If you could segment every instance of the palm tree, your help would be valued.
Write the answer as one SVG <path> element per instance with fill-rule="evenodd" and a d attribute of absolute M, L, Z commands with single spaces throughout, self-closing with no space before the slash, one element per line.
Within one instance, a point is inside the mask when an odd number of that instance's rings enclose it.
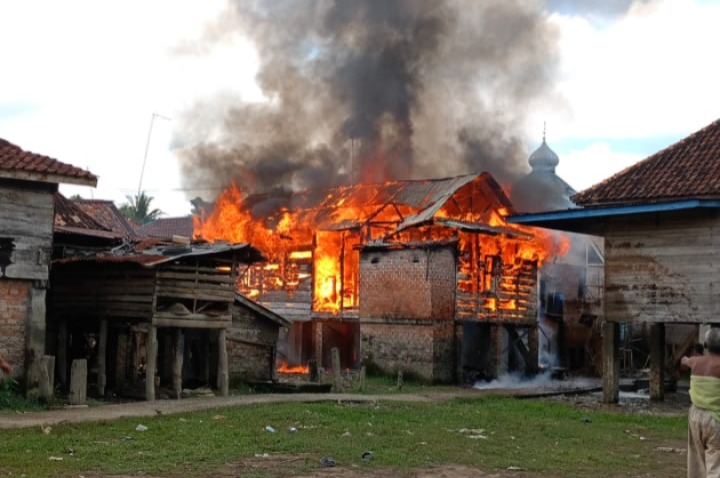
<path fill-rule="evenodd" d="M 128 202 L 120 206 L 119 211 L 130 220 L 138 225 L 142 225 L 155 220 L 164 212 L 158 209 L 150 209 L 150 204 L 154 198 L 146 195 L 144 191 L 134 196 L 126 195 Z"/>

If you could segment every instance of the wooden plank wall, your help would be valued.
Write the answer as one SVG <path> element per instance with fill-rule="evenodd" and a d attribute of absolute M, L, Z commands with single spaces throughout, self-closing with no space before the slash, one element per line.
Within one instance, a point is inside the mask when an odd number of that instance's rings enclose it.
<path fill-rule="evenodd" d="M 717 283 L 720 278 L 717 256 L 720 252 L 720 220 L 713 210 L 697 210 L 683 213 L 675 212 L 613 220 L 607 225 L 605 246 L 606 320 L 614 322 L 699 323 L 717 320 L 720 303 L 717 299 Z"/>
<path fill-rule="evenodd" d="M 54 269 L 50 303 L 55 316 L 65 313 L 76 315 L 80 310 L 84 314 L 95 316 L 148 319 L 152 316 L 155 281 L 155 270 L 136 267 L 111 266 L 107 264 L 89 263 L 83 265 L 79 264 L 59 265 Z"/>
<path fill-rule="evenodd" d="M 13 248 L 10 258 L 10 263 L 5 270 L 5 275 L 9 278 L 35 280 L 47 280 L 49 275 L 49 264 L 51 256 L 54 213 L 54 193 L 56 186 L 24 182 L 0 181 L 0 203 L 2 210 L 0 217 L 0 239 L 11 241 Z"/>

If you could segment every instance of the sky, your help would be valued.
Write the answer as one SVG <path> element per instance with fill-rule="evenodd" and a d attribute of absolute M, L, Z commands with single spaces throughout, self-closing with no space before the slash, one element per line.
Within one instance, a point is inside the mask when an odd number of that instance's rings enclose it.
<path fill-rule="evenodd" d="M 256 81 L 259 66 L 258 49 L 240 32 L 224 35 L 221 41 L 206 42 L 208 24 L 217 23 L 227 7 L 226 0 L 140 0 L 108 1 L 86 0 L 7 0 L 0 3 L 0 58 L 4 59 L 0 81 L 0 137 L 26 149 L 87 169 L 100 177 L 96 188 L 61 185 L 63 194 L 126 202 L 126 197 L 143 189 L 169 218 L 190 213 L 190 198 L 200 194 L 209 201 L 218 193 L 216 184 L 204 191 L 185 189 L 173 144 L 179 118 L 200 103 L 231 98 L 260 103 L 268 101 Z M 547 16 L 558 32 L 559 67 L 552 101 L 536 101 L 522 126 L 528 155 L 539 146 L 545 128 L 548 145 L 561 157 L 557 173 L 577 190 L 585 189 L 720 118 L 720 64 L 717 60 L 717 47 L 720 43 L 720 1 L 688 0 L 586 1 L 547 0 Z"/>

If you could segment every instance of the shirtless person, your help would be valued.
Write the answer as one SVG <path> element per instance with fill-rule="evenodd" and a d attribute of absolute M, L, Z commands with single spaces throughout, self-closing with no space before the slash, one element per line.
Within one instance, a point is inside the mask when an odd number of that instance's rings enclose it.
<path fill-rule="evenodd" d="M 705 349 L 708 354 L 681 358 L 681 365 L 691 370 L 690 385 L 690 394 L 692 405 L 689 412 L 688 423 L 688 467 L 687 474 L 688 478 L 720 477 L 720 328 L 710 328 L 705 335 Z"/>

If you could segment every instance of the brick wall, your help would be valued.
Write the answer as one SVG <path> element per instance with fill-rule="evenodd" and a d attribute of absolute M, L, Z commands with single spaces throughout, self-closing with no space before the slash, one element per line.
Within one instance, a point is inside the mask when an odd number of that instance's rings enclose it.
<path fill-rule="evenodd" d="M 17 377 L 22 376 L 24 371 L 26 332 L 26 324 L 30 300 L 31 281 L 17 280 L 1 278 L 0 283 L 0 353 L 14 368 L 13 375 Z"/>
<path fill-rule="evenodd" d="M 451 321 L 428 321 L 382 320 L 361 323 L 361 348 L 363 363 L 378 370 L 382 373 L 393 375 L 401 370 L 406 374 L 411 374 L 431 382 L 452 382 L 454 377 L 454 327 Z"/>
<path fill-rule="evenodd" d="M 264 381 L 271 380 L 270 365 L 273 359 L 272 354 L 272 349 L 266 346 L 230 341 L 227 342 L 229 366 L 229 372 L 231 381 Z"/>
<path fill-rule="evenodd" d="M 362 251 L 360 257 L 360 317 L 418 319 L 454 318 L 455 262 L 454 249 L 449 248 L 429 250 L 414 249 Z"/>
<path fill-rule="evenodd" d="M 454 380 L 455 370 L 455 342 L 454 323 L 456 276 L 456 260 L 454 247 L 430 249 L 371 250 L 361 251 L 360 264 L 360 311 L 361 354 L 364 364 L 379 368 L 381 372 L 394 375 L 401 370 L 432 382 L 450 382 Z"/>

